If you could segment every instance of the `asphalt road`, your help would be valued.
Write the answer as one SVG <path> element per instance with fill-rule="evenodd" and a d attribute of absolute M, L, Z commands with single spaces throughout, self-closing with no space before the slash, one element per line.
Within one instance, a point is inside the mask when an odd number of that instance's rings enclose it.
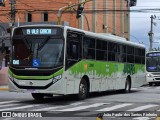
<path fill-rule="evenodd" d="M 0 116 L 2 116 L 0 120 L 22 120 L 20 119 L 27 120 L 64 120 L 96 120 L 97 113 L 101 113 L 104 115 L 103 118 L 105 120 L 156 120 L 156 115 L 160 115 L 160 86 L 145 86 L 138 88 L 133 88 L 131 93 L 126 94 L 121 91 L 112 91 L 100 93 L 95 93 L 91 94 L 89 98 L 85 100 L 81 101 L 77 101 L 74 96 L 55 96 L 51 98 L 46 98 L 42 101 L 35 101 L 29 93 L 13 93 L 6 91 L 0 91 Z M 10 114 L 13 117 L 9 117 Z"/>

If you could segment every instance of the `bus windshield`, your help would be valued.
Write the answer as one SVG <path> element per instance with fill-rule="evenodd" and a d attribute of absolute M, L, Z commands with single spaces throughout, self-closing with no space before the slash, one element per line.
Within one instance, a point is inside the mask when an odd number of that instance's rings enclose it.
<path fill-rule="evenodd" d="M 24 36 L 24 38 L 13 38 L 13 51 L 11 63 L 12 65 L 26 67 L 54 67 L 59 66 L 63 64 L 63 42 L 64 44 L 63 39 L 59 38 L 53 38 L 49 36 L 28 36 L 30 37 Z"/>
<path fill-rule="evenodd" d="M 160 72 L 160 53 L 149 53 L 148 55 L 147 53 L 146 60 L 146 70 L 149 72 Z"/>

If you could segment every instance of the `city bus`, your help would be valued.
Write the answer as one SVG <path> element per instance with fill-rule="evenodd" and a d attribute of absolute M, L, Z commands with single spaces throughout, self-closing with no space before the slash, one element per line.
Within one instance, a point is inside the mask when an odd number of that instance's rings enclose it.
<path fill-rule="evenodd" d="M 109 34 L 105 35 L 97 33 L 90 32 L 75 28 L 66 26 L 50 25 L 28 25 L 24 26 L 16 27 L 12 30 L 11 43 L 11 54 L 9 68 L 8 72 L 9 84 L 9 90 L 13 92 L 28 92 L 32 95 L 35 100 L 42 100 L 45 96 L 60 95 L 76 95 L 78 100 L 82 100 L 86 98 L 90 92 L 99 92 L 111 90 L 123 90 L 126 92 L 130 92 L 132 87 L 138 87 L 144 84 L 145 80 L 145 48 L 143 45 L 127 41 L 123 38 Z"/>
<path fill-rule="evenodd" d="M 146 80 L 149 84 L 151 87 L 153 84 L 157 84 L 160 83 L 160 51 L 150 51 L 146 53 Z"/>

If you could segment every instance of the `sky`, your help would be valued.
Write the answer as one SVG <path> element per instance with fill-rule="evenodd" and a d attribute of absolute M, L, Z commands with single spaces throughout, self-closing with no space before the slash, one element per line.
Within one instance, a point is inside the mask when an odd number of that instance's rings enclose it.
<path fill-rule="evenodd" d="M 133 42 L 141 43 L 145 45 L 148 51 L 150 45 L 149 41 L 149 37 L 148 34 L 151 28 L 151 15 L 153 15 L 157 17 L 152 21 L 154 22 L 153 29 L 153 34 L 154 32 L 153 39 L 153 48 L 158 48 L 158 45 L 160 48 L 160 0 L 137 0 L 137 5 L 135 7 L 131 7 L 130 20 L 130 40 Z M 157 9 L 159 10 L 154 10 Z"/>

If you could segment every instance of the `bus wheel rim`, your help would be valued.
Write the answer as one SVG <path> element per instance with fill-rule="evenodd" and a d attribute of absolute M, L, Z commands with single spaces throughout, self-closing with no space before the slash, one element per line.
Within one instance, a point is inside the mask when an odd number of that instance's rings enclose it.
<path fill-rule="evenodd" d="M 129 85 L 129 81 L 127 81 L 126 85 L 126 89 L 128 92 L 130 88 Z"/>
<path fill-rule="evenodd" d="M 80 84 L 80 92 L 81 96 L 85 96 L 86 90 L 85 85 L 84 84 Z"/>

